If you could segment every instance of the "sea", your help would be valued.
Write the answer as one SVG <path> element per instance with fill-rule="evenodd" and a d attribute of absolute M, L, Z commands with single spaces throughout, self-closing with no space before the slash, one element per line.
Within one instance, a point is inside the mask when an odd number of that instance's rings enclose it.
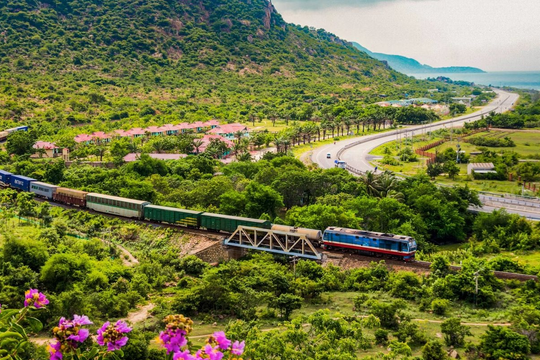
<path fill-rule="evenodd" d="M 529 72 L 497 72 L 475 73 L 433 73 L 407 74 L 418 79 L 435 78 L 441 76 L 447 77 L 455 81 L 461 80 L 475 83 L 476 84 L 489 86 L 502 87 L 506 86 L 518 88 L 540 90 L 540 71 Z"/>

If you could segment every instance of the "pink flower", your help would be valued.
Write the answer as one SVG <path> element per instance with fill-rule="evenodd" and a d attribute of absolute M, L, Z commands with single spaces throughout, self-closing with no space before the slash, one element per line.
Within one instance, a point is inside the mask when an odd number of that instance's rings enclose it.
<path fill-rule="evenodd" d="M 183 346 L 187 345 L 186 332 L 182 330 L 178 329 L 167 329 L 161 332 L 158 338 L 158 342 L 167 350 L 167 354 L 174 353 L 178 352 Z"/>
<path fill-rule="evenodd" d="M 73 323 L 77 326 L 88 325 L 93 324 L 89 319 L 87 316 L 84 316 L 74 315 Z"/>
<path fill-rule="evenodd" d="M 237 355 L 242 355 L 244 351 L 245 345 L 245 341 L 243 341 L 240 343 L 239 341 L 235 341 L 232 346 L 232 351 L 231 349 L 232 354 Z"/>
<path fill-rule="evenodd" d="M 173 357 L 173 360 L 196 360 L 201 359 L 190 354 L 189 350 L 185 350 L 185 351 L 175 353 Z"/>
<path fill-rule="evenodd" d="M 25 297 L 24 306 L 26 307 L 33 306 L 38 309 L 45 306 L 50 303 L 48 299 L 47 299 L 43 293 L 41 293 L 36 289 L 31 289 L 25 292 Z"/>
<path fill-rule="evenodd" d="M 107 346 L 107 351 L 113 351 L 118 350 L 127 344 L 128 337 L 123 335 L 126 333 L 129 333 L 132 329 L 128 327 L 126 323 L 118 320 L 115 325 L 111 325 L 110 322 L 105 322 L 101 328 L 97 332 L 98 336 L 97 341 L 100 346 Z"/>
<path fill-rule="evenodd" d="M 230 347 L 231 343 L 231 341 L 227 339 L 225 333 L 222 331 L 218 332 L 214 332 L 213 337 L 214 339 L 222 350 L 226 350 Z"/>
<path fill-rule="evenodd" d="M 61 343 L 58 341 L 48 345 L 47 349 L 50 355 L 50 360 L 61 360 L 63 359 L 63 355 L 61 351 Z"/>

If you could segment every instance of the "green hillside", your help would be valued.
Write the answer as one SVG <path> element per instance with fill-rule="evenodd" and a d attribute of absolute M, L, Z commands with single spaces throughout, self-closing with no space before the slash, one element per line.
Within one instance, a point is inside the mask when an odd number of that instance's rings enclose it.
<path fill-rule="evenodd" d="M 315 108 L 348 100 L 363 103 L 377 102 L 380 94 L 399 97 L 406 93 L 410 95 L 424 95 L 425 89 L 434 85 L 411 79 L 390 69 L 327 32 L 287 24 L 267 0 L 214 0 L 169 2 L 164 0 L 96 0 L 52 1 L 13 0 L 0 6 L 0 127 L 9 127 L 15 122 L 35 123 L 47 120 L 40 130 L 43 135 L 51 135 L 70 125 L 93 123 L 92 128 L 105 130 L 129 124 L 203 120 L 213 117 L 226 120 L 244 120 L 254 113 L 260 118 L 271 112 L 294 119 L 304 120 L 312 111 L 299 111 L 300 107 L 310 104 Z"/>

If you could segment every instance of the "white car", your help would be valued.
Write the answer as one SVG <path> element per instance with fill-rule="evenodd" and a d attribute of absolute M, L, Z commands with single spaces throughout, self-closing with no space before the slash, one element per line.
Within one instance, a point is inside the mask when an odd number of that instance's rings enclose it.
<path fill-rule="evenodd" d="M 327 153 L 326 158 L 329 159 L 331 158 L 331 154 L 329 153 Z"/>

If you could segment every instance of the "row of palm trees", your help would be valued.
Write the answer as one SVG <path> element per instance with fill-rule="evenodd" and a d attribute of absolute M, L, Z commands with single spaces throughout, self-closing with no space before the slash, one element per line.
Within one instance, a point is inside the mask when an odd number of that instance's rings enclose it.
<path fill-rule="evenodd" d="M 332 138 L 351 134 L 354 128 L 357 135 L 366 131 L 384 129 L 388 126 L 394 126 L 394 121 L 383 115 L 358 118 L 352 117 L 337 118 L 331 116 L 327 116 L 321 119 L 314 117 L 311 122 L 301 123 L 296 123 L 291 127 L 282 131 L 275 136 L 274 143 L 279 152 L 286 152 L 292 147 L 297 145 L 309 143 L 323 139 Z"/>

